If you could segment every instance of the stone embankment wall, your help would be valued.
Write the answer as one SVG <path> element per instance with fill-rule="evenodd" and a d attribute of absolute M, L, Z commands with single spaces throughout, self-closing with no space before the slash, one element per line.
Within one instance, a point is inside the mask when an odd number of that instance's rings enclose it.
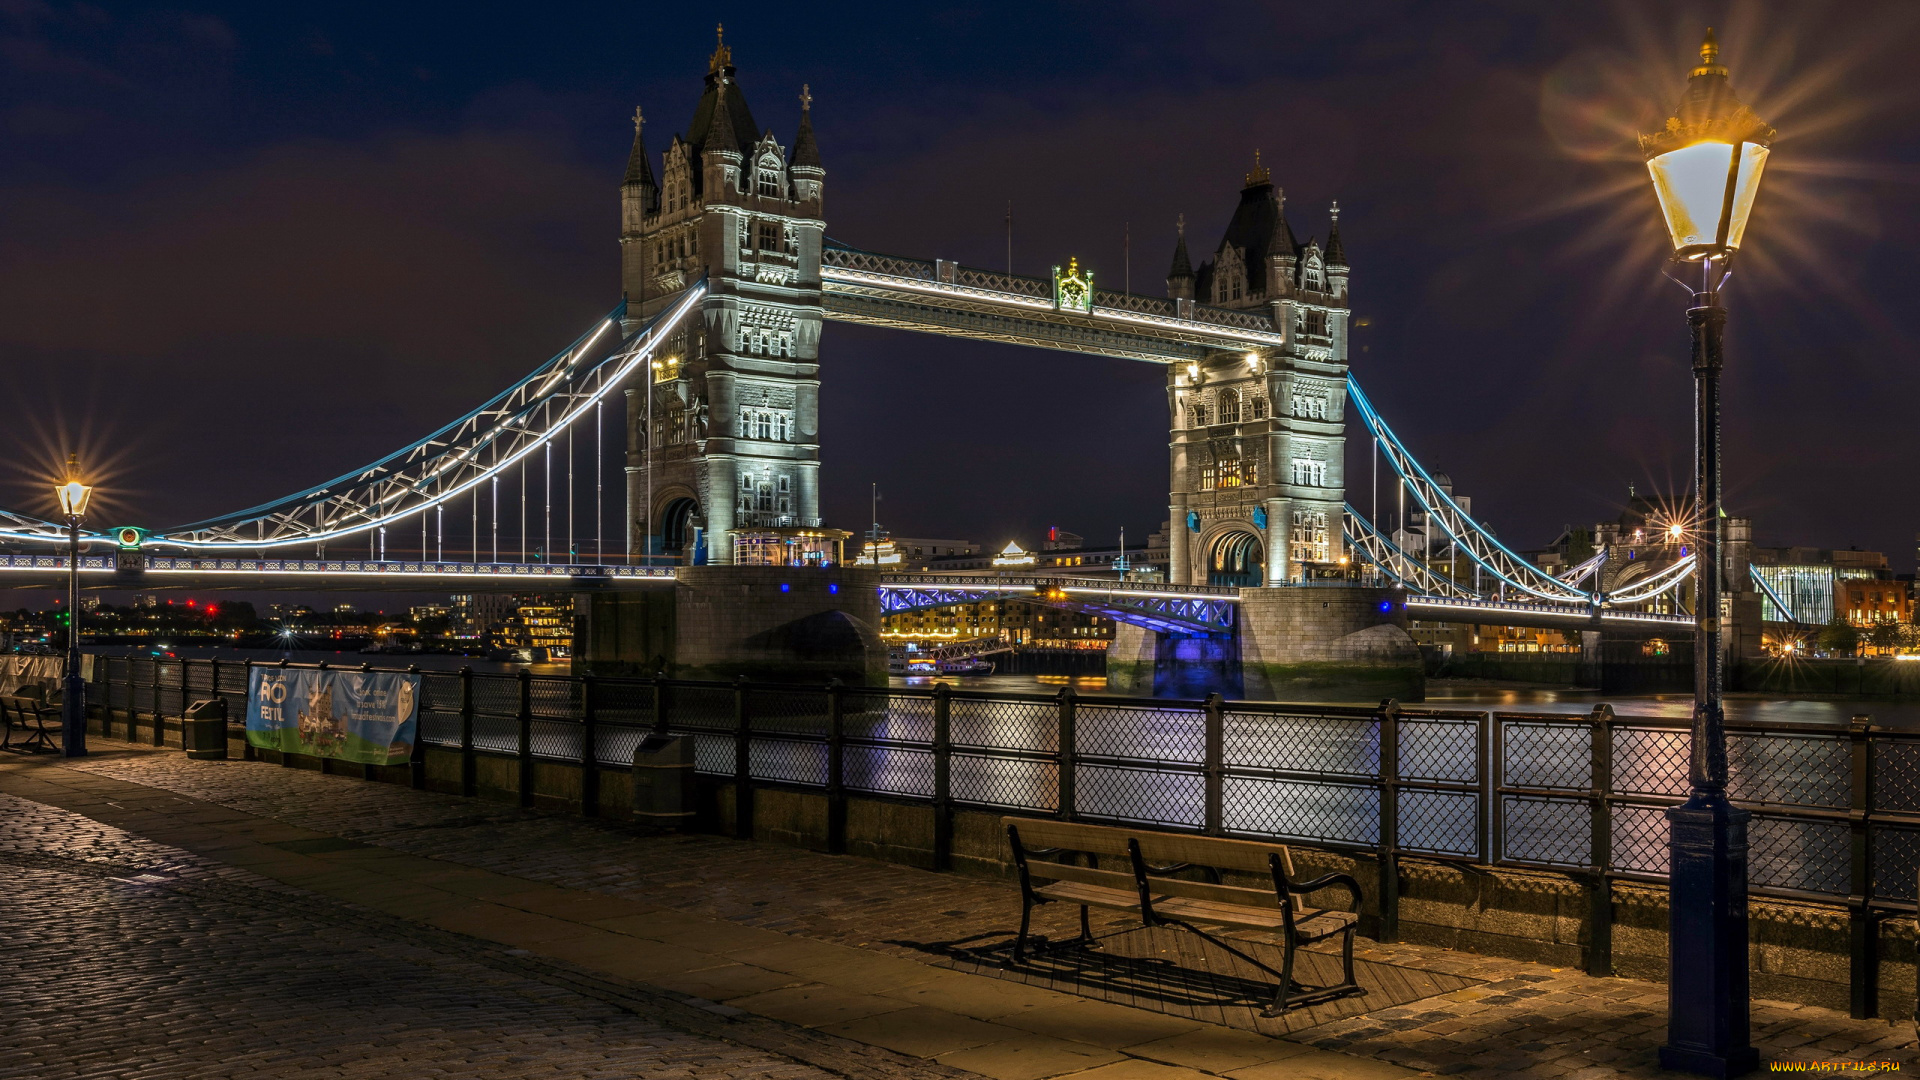
<path fill-rule="evenodd" d="M 929 803 L 755 785 L 744 798 L 730 779 L 701 776 L 696 828 L 710 832 L 977 876 L 1012 877 L 1000 814 L 970 810 L 942 813 Z M 1398 936 L 1399 940 L 1562 967 L 1591 968 L 1593 943 L 1591 879 L 1542 871 L 1403 858 L 1399 866 Z M 267 762 L 568 813 L 626 822 L 632 814 L 631 773 L 619 768 L 584 769 L 578 765 L 428 747 L 412 765 L 364 766 L 267 751 L 250 752 Z M 1755 996 L 1846 1011 L 1851 1001 L 1850 919 L 1842 906 L 1755 898 L 1750 904 L 1752 991 Z M 1658 886 L 1615 881 L 1611 887 L 1610 960 L 1615 975 L 1663 982 L 1666 974 L 1667 892 Z M 1909 916 L 1874 923 L 1875 964 L 1871 1015 L 1908 1018 L 1915 1010 L 1916 922 Z M 1378 863 L 1370 859 L 1296 846 L 1295 866 L 1306 877 L 1336 871 L 1353 875 L 1362 887 L 1363 934 L 1378 936 L 1380 905 Z M 135 742 L 180 746 L 179 722 L 169 718 L 157 733 L 144 715 L 131 732 Z M 229 753 L 237 759 L 250 753 L 237 729 L 230 729 Z M 128 738 L 123 716 L 113 715 L 109 736 Z"/>

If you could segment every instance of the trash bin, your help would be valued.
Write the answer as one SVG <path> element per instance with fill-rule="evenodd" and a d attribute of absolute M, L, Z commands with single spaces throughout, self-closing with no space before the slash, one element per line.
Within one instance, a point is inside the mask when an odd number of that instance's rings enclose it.
<path fill-rule="evenodd" d="M 188 758 L 199 760 L 227 759 L 228 755 L 226 730 L 227 724 L 227 707 L 223 698 L 197 700 L 188 709 L 182 722 L 182 742 Z"/>
<path fill-rule="evenodd" d="M 690 736 L 676 736 L 653 734 L 645 738 L 635 749 L 632 773 L 633 822 L 678 832 L 690 827 L 694 815 L 692 803 L 694 788 L 694 739 Z"/>

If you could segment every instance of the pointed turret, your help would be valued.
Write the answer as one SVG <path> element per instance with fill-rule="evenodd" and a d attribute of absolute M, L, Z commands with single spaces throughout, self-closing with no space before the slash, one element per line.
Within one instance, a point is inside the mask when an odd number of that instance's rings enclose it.
<path fill-rule="evenodd" d="M 644 116 L 640 107 L 636 107 L 633 117 L 634 136 L 622 186 L 636 186 L 647 192 L 650 200 L 657 187 L 651 167 L 650 157 L 645 146 L 643 135 Z"/>
<path fill-rule="evenodd" d="M 759 132 L 737 80 L 729 46 L 721 39 L 709 61 L 709 71 L 705 77 L 707 89 L 698 103 L 688 131 L 688 141 L 698 153 L 717 148 L 738 150 L 755 144 Z"/>
<path fill-rule="evenodd" d="M 651 168 L 650 156 L 644 144 L 642 110 L 636 106 L 633 117 L 635 133 L 625 174 L 621 186 L 621 209 L 622 279 L 624 296 L 640 297 L 645 271 L 645 252 L 638 242 L 645 228 L 647 216 L 659 212 L 660 190 Z"/>
<path fill-rule="evenodd" d="M 1326 262 L 1329 267 L 1345 267 L 1349 266 L 1341 238 L 1339 227 L 1339 203 L 1335 201 L 1331 204 L 1330 215 L 1330 233 L 1325 255 Z"/>
<path fill-rule="evenodd" d="M 1271 230 L 1264 246 L 1268 264 L 1266 276 L 1267 283 L 1266 296 L 1270 303 L 1292 294 L 1295 281 L 1295 270 L 1300 254 L 1300 247 L 1286 216 L 1284 189 L 1274 188 L 1272 198 L 1274 209 Z"/>
<path fill-rule="evenodd" d="M 792 165 L 797 168 L 810 168 L 818 170 L 822 167 L 811 119 L 810 108 L 812 98 L 809 87 L 804 84 L 800 98 L 803 108 L 800 123 L 792 153 Z"/>
<path fill-rule="evenodd" d="M 1185 237 L 1184 213 L 1177 218 L 1177 241 L 1172 263 L 1167 279 L 1168 296 L 1175 299 L 1193 300 L 1195 290 L 1195 275 L 1192 267 Z"/>
<path fill-rule="evenodd" d="M 822 165 L 811 119 L 811 103 L 813 99 L 809 86 L 804 84 L 799 99 L 802 106 L 802 113 L 790 161 L 793 197 L 796 202 L 816 204 L 810 212 L 816 217 L 821 213 L 819 205 L 823 197 L 825 171 Z"/>
<path fill-rule="evenodd" d="M 706 139 L 698 145 L 702 153 L 730 152 L 737 157 L 741 154 L 744 145 L 749 145 L 756 139 L 751 133 L 751 117 L 747 119 L 749 134 L 745 140 L 741 139 L 736 129 L 729 98 L 736 95 L 728 92 L 732 86 L 731 80 L 722 76 L 718 90 Z"/>

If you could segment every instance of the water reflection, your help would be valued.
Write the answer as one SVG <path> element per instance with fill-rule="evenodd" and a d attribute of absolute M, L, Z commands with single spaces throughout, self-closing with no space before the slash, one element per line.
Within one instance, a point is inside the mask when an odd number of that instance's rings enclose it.
<path fill-rule="evenodd" d="M 1424 705 L 1436 709 L 1533 712 L 1568 715 L 1587 714 L 1598 703 L 1609 703 L 1618 715 L 1685 720 L 1692 715 L 1691 694 L 1603 694 L 1598 691 L 1496 686 L 1480 681 L 1429 681 Z M 1920 702 L 1832 697 L 1792 697 L 1737 693 L 1726 696 L 1725 709 L 1729 722 L 1784 722 L 1844 725 L 1855 715 L 1867 715 L 1875 724 L 1908 730 L 1920 730 Z M 929 687 L 941 681 L 960 689 L 1005 693 L 1053 693 L 1070 684 L 1078 694 L 1107 694 L 1104 677 L 993 675 L 893 678 L 895 687 Z M 1335 703 L 1368 706 L 1379 704 L 1374 699 Z"/>

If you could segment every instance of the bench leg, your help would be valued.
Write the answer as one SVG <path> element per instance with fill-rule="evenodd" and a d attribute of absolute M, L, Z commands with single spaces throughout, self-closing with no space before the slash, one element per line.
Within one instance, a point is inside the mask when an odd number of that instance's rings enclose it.
<path fill-rule="evenodd" d="M 1026 944 L 1028 939 L 1033 905 L 1030 900 L 1023 898 L 1023 904 L 1019 934 L 1013 952 L 1013 962 L 1017 963 L 1026 960 Z"/>
<path fill-rule="evenodd" d="M 1085 905 L 1080 905 L 1080 920 L 1081 934 L 1079 944 L 1089 948 L 1097 947 L 1097 942 L 1091 932 L 1089 917 L 1089 907 Z"/>
<path fill-rule="evenodd" d="M 1355 933 L 1356 927 L 1349 926 L 1344 934 L 1343 951 L 1344 988 L 1357 988 L 1353 964 L 1353 957 Z"/>
<path fill-rule="evenodd" d="M 1285 1013 L 1289 997 L 1294 985 L 1292 975 L 1296 947 L 1294 941 L 1288 940 L 1285 945 L 1281 974 L 1273 999 L 1263 1014 L 1267 1017 L 1278 1017 Z"/>

